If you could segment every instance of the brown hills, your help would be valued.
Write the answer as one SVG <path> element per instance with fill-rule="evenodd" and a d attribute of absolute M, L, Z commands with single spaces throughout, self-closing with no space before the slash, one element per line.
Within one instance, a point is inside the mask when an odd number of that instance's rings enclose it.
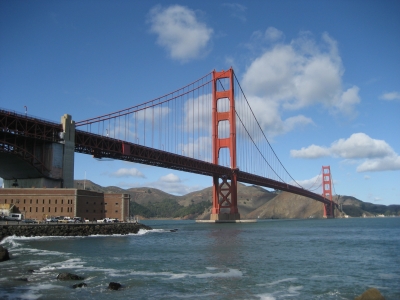
<path fill-rule="evenodd" d="M 319 218 L 323 218 L 323 204 L 312 199 L 297 195 L 285 192 L 281 192 L 269 191 L 261 187 L 238 184 L 238 207 L 242 219 L 269 218 L 267 219 Z M 136 215 L 144 214 L 145 210 L 150 216 L 152 211 L 156 206 L 158 210 L 163 210 L 166 205 L 174 205 L 174 212 L 180 208 L 186 208 L 197 205 L 201 207 L 201 211 L 180 216 L 180 218 L 199 219 L 209 219 L 212 199 L 212 189 L 211 187 L 181 196 L 175 196 L 154 188 L 139 188 L 123 189 L 115 186 L 103 187 L 88 180 L 75 180 L 75 188 L 83 189 L 84 185 L 86 189 L 99 192 L 108 193 L 128 193 L 131 197 L 131 214 Z M 345 196 L 334 197 L 336 203 L 342 204 L 343 210 L 347 215 L 355 217 L 366 216 L 373 216 L 377 214 L 396 215 L 400 215 L 400 205 L 394 205 L 386 206 L 363 202 L 353 197 Z M 165 212 L 163 217 L 175 217 Z M 339 211 L 336 216 L 344 216 Z"/>

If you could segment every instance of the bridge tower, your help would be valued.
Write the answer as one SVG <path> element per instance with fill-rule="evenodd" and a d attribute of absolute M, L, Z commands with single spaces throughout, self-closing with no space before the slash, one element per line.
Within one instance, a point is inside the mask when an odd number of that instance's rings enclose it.
<path fill-rule="evenodd" d="M 332 184 L 331 177 L 330 166 L 322 166 L 322 180 L 323 192 L 322 196 L 327 199 L 330 200 L 330 204 L 324 204 L 324 218 L 334 218 L 334 208 L 332 194 Z"/>
<path fill-rule="evenodd" d="M 237 205 L 237 176 L 236 153 L 236 119 L 234 93 L 234 74 L 232 68 L 228 70 L 219 72 L 213 71 L 212 100 L 212 145 L 213 163 L 218 165 L 220 150 L 223 148 L 228 148 L 230 155 L 230 166 L 232 171 L 230 175 L 223 176 L 213 175 L 213 205 L 210 220 L 240 220 L 240 216 Z M 225 121 L 229 122 L 229 137 L 225 138 L 220 138 L 218 129 L 220 121 Z M 218 101 L 226 98 L 229 102 L 229 111 L 218 111 Z M 221 79 L 228 79 L 229 83 L 229 89 L 221 89 L 219 84 Z"/>

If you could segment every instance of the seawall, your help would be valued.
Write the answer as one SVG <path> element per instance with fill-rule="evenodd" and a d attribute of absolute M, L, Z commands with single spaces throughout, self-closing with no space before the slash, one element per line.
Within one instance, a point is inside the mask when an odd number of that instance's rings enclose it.
<path fill-rule="evenodd" d="M 136 234 L 140 229 L 151 230 L 152 228 L 139 223 L 113 223 L 95 224 L 97 223 L 90 224 L 85 223 L 81 224 L 44 224 L 22 225 L 13 224 L 11 225 L 0 225 L 0 241 L 7 236 L 22 236 L 26 237 L 39 236 L 79 236 L 98 235 L 127 234 L 132 233 Z"/>

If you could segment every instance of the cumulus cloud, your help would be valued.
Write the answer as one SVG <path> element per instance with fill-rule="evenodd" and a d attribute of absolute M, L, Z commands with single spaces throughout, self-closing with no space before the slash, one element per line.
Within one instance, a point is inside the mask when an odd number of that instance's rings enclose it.
<path fill-rule="evenodd" d="M 322 37 L 319 43 L 308 33 L 301 33 L 298 38 L 286 43 L 279 41 L 273 44 L 252 61 L 245 73 L 242 80 L 245 91 L 251 105 L 257 107 L 255 111 L 259 120 L 265 124 L 264 129 L 271 134 L 281 134 L 287 132 L 283 126 L 280 130 L 266 126 L 269 121 L 263 121 L 272 115 L 278 115 L 275 119 L 280 119 L 283 112 L 287 111 L 291 112 L 308 107 L 318 105 L 325 107 L 333 114 L 339 114 L 351 117 L 356 115 L 356 105 L 360 102 L 359 89 L 356 85 L 344 90 L 342 83 L 342 78 L 344 70 L 337 46 L 337 42 L 326 33 Z M 279 40 L 284 34 L 275 28 L 269 27 L 264 35 L 271 40 Z M 294 120 L 304 125 L 304 118 Z M 296 122 L 293 128 L 298 127 Z M 308 124 L 313 122 L 309 119 Z"/>
<path fill-rule="evenodd" d="M 382 100 L 392 101 L 395 100 L 400 100 L 400 93 L 393 91 L 395 92 L 385 93 L 380 96 L 381 101 Z"/>
<path fill-rule="evenodd" d="M 330 147 L 326 147 L 314 145 L 314 144 L 308 147 L 290 151 L 291 156 L 297 158 L 317 158 L 327 156 L 339 157 L 345 159 L 346 161 L 357 162 L 358 165 L 357 172 L 379 171 L 400 170 L 400 157 L 392 148 L 392 147 L 383 140 L 374 139 L 363 133 L 356 133 L 345 139 L 340 139 L 332 143 Z"/>
<path fill-rule="evenodd" d="M 137 169 L 135 168 L 129 168 L 131 169 L 126 168 L 122 168 L 112 173 L 111 172 L 109 176 L 114 177 L 138 177 L 145 178 L 145 175 Z"/>
<path fill-rule="evenodd" d="M 330 151 L 328 148 L 319 146 L 313 144 L 308 147 L 304 148 L 304 147 L 299 150 L 291 150 L 290 153 L 291 156 L 297 158 L 316 158 L 328 156 L 330 155 Z"/>
<path fill-rule="evenodd" d="M 157 35 L 157 43 L 168 51 L 171 58 L 184 62 L 201 57 L 205 54 L 210 40 L 214 30 L 198 20 L 194 11 L 179 5 L 173 5 L 166 8 L 159 6 L 154 7 L 150 12 L 149 15 L 150 30 Z"/>

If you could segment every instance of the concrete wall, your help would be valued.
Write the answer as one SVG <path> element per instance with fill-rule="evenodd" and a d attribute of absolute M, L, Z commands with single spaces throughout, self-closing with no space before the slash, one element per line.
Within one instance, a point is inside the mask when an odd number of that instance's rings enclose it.
<path fill-rule="evenodd" d="M 70 115 L 64 114 L 61 118 L 61 122 L 63 129 L 64 142 L 63 165 L 63 186 L 61 187 L 68 188 L 74 188 L 74 167 L 75 133 L 75 123 Z"/>

